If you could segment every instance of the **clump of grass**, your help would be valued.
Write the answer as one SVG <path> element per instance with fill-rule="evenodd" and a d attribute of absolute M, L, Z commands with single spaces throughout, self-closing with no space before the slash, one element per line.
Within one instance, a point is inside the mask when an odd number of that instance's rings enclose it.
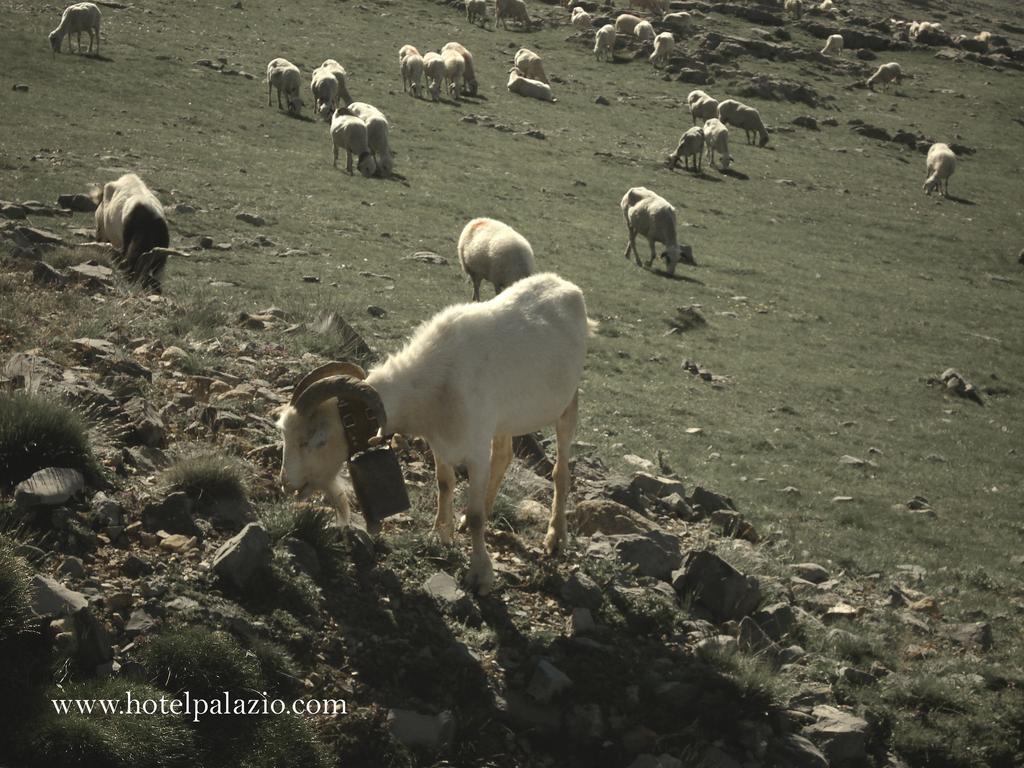
<path fill-rule="evenodd" d="M 336 763 L 324 745 L 317 740 L 311 728 L 303 718 L 293 715 L 265 717 L 254 737 L 251 751 L 242 764 L 247 768 L 328 768 Z M 356 765 L 356 763 L 345 763 L 345 765 Z"/>
<path fill-rule="evenodd" d="M 289 652 L 281 645 L 272 641 L 257 638 L 248 643 L 248 650 L 255 658 L 265 680 L 275 692 L 282 693 L 293 692 L 297 687 L 301 671 Z"/>
<path fill-rule="evenodd" d="M 246 493 L 243 470 L 237 459 L 223 454 L 211 452 L 203 452 L 179 459 L 161 474 L 160 481 L 165 490 L 169 492 L 181 491 L 187 494 L 198 506 L 218 500 L 245 499 Z"/>
<path fill-rule="evenodd" d="M 38 470 L 56 466 L 77 469 L 91 482 L 100 480 L 100 471 L 89 445 L 86 422 L 78 413 L 58 403 L 40 396 L 16 393 L 12 394 L 0 394 L 0 467 L 4 468 L 0 476 L 0 487 L 9 490 Z"/>
<path fill-rule="evenodd" d="M 31 614 L 29 601 L 31 572 L 26 561 L 17 555 L 13 543 L 0 535 L 0 641 L 21 633 L 27 630 Z"/>
<path fill-rule="evenodd" d="M 257 511 L 257 516 L 267 533 L 272 543 L 275 544 L 293 531 L 295 514 L 288 502 L 259 507 Z"/>
<path fill-rule="evenodd" d="M 380 768 L 410 768 L 417 764 L 412 754 L 392 737 L 386 723 L 387 713 L 383 708 L 372 706 L 363 708 L 343 718 L 335 718 L 325 726 L 325 739 L 342 766 L 376 766 Z"/>
<path fill-rule="evenodd" d="M 256 659 L 248 654 L 236 641 L 226 634 L 193 627 L 169 629 L 150 639 L 142 648 L 141 661 L 154 681 L 169 692 L 180 694 L 187 689 L 193 697 L 207 697 L 222 696 L 225 690 L 240 694 L 262 690 L 262 680 Z"/>

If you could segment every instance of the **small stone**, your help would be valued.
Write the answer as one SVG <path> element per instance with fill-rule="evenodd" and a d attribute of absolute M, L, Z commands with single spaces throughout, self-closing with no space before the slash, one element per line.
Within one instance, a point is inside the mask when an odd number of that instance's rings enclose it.
<path fill-rule="evenodd" d="M 868 724 L 865 720 L 852 714 L 827 705 L 818 705 L 811 711 L 816 720 L 814 724 L 804 728 L 803 733 L 822 750 L 829 763 L 837 765 L 854 764 L 862 764 L 866 759 L 866 748 Z"/>
<path fill-rule="evenodd" d="M 600 105 L 608 106 L 610 103 L 608 99 L 602 96 L 595 97 L 594 103 Z"/>
<path fill-rule="evenodd" d="M 829 572 L 823 567 L 815 563 L 798 563 L 790 566 L 797 576 L 813 584 L 818 584 L 829 580 Z"/>
<path fill-rule="evenodd" d="M 144 529 L 149 532 L 154 532 L 162 530 L 172 534 L 198 535 L 200 532 L 192 517 L 192 502 L 188 495 L 182 492 L 176 492 L 170 494 L 162 500 L 148 504 L 142 509 L 141 519 Z"/>
<path fill-rule="evenodd" d="M 971 650 L 989 651 L 994 644 L 991 626 L 988 622 L 967 623 L 948 625 L 945 630 L 952 641 L 958 645 Z"/>
<path fill-rule="evenodd" d="M 426 715 L 411 710 L 391 709 L 388 714 L 387 721 L 388 727 L 394 738 L 407 747 L 435 752 L 443 749 L 451 744 L 456 734 L 456 721 L 451 712 L 445 711 L 437 715 Z"/>
<path fill-rule="evenodd" d="M 540 703 L 549 701 L 560 693 L 572 686 L 572 680 L 551 663 L 542 659 L 538 664 L 527 688 L 527 693 Z"/>
<path fill-rule="evenodd" d="M 759 583 L 755 577 L 743 575 L 715 553 L 704 550 L 693 550 L 688 553 L 681 569 L 672 574 L 674 588 L 678 593 L 689 596 L 695 605 L 705 609 L 717 621 L 740 620 L 754 611 L 761 599 Z"/>
<path fill-rule="evenodd" d="M 661 531 L 653 530 L 640 534 L 627 534 L 608 536 L 601 534 L 594 534 L 586 554 L 599 556 L 614 554 L 620 562 L 635 567 L 638 574 L 668 581 L 673 573 L 682 564 L 681 543 L 678 537 Z"/>
<path fill-rule="evenodd" d="M 371 305 L 367 307 L 367 312 L 373 317 L 378 318 L 382 318 L 386 316 L 387 312 L 384 308 L 375 305 Z"/>
<path fill-rule="evenodd" d="M 193 536 L 189 537 L 181 534 L 171 534 L 161 539 L 159 547 L 164 550 L 174 552 L 183 552 L 195 547 L 197 542 L 197 537 Z"/>
<path fill-rule="evenodd" d="M 593 632 L 596 626 L 590 609 L 583 607 L 574 608 L 570 618 L 570 633 L 573 635 L 587 634 Z"/>
<path fill-rule="evenodd" d="M 68 614 L 81 610 L 89 604 L 85 595 L 69 589 L 62 584 L 50 578 L 37 574 L 32 578 L 31 585 L 32 591 L 31 606 L 34 613 L 41 616 L 50 616 Z"/>
<path fill-rule="evenodd" d="M 459 587 L 455 579 L 450 575 L 444 572 L 437 572 L 424 583 L 423 588 L 430 596 L 443 603 L 453 604 L 463 599 L 466 593 Z"/>
<path fill-rule="evenodd" d="M 26 84 L 17 83 L 13 85 L 12 90 L 16 92 L 28 92 L 30 87 Z"/>
<path fill-rule="evenodd" d="M 263 226 L 266 224 L 266 220 L 260 215 L 249 212 L 242 211 L 234 215 L 236 219 L 254 226 Z"/>
<path fill-rule="evenodd" d="M 130 638 L 150 631 L 156 626 L 157 622 L 152 616 L 143 609 L 134 610 L 125 626 L 125 632 Z"/>
<path fill-rule="evenodd" d="M 644 472 L 637 472 L 630 483 L 631 489 L 659 498 L 665 497 L 674 493 L 685 497 L 686 491 L 684 484 L 680 481 L 675 479 L 657 476 Z"/>
<path fill-rule="evenodd" d="M 73 579 L 80 579 L 85 577 L 85 570 L 83 561 L 77 557 L 71 556 L 64 559 L 59 567 L 57 572 L 59 576 L 67 577 Z"/>
<path fill-rule="evenodd" d="M 68 278 L 59 270 L 55 268 L 48 263 L 40 260 L 33 265 L 33 281 L 42 285 L 64 285 L 68 282 Z"/>
<path fill-rule="evenodd" d="M 876 681 L 875 677 L 870 673 L 851 667 L 845 666 L 840 668 L 839 673 L 840 677 L 853 685 L 860 686 L 873 685 Z"/>
<path fill-rule="evenodd" d="M 15 502 L 20 509 L 36 506 L 57 506 L 84 491 L 85 483 L 82 474 L 77 470 L 69 468 L 47 468 L 35 472 L 32 476 L 18 484 L 15 489 Z"/>
<path fill-rule="evenodd" d="M 571 605 L 588 608 L 592 610 L 598 609 L 603 601 L 602 590 L 592 578 L 582 571 L 573 572 L 562 586 L 560 593 L 563 599 Z"/>

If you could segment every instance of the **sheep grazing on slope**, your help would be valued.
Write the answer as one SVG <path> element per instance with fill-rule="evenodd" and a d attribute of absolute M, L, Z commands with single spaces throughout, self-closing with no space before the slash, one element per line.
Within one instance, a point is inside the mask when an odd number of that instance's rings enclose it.
<path fill-rule="evenodd" d="M 339 105 L 338 83 L 333 73 L 319 68 L 313 72 L 311 80 L 311 90 L 314 100 L 314 111 L 322 117 L 325 121 L 330 122 L 332 115 Z"/>
<path fill-rule="evenodd" d="M 593 18 L 590 14 L 581 7 L 578 6 L 572 9 L 571 24 L 578 27 L 587 28 L 592 26 Z"/>
<path fill-rule="evenodd" d="M 158 199 L 136 174 L 128 173 L 98 189 L 91 190 L 91 196 L 97 207 L 95 213 L 96 241 L 109 243 L 121 251 L 119 264 L 131 281 L 139 283 L 148 290 L 159 292 L 167 255 L 153 249 L 166 249 L 169 244 L 169 232 L 163 209 Z"/>
<path fill-rule="evenodd" d="M 369 148 L 366 124 L 360 118 L 338 110 L 333 117 L 330 131 L 332 142 L 334 167 L 337 167 L 339 150 L 344 149 L 347 153 L 347 160 L 346 169 L 349 174 L 353 175 L 353 157 L 357 157 L 357 166 L 359 171 L 364 177 L 368 178 L 374 175 L 377 169 L 376 162 Z"/>
<path fill-rule="evenodd" d="M 424 68 L 424 59 L 413 46 L 405 45 L 400 50 L 400 69 L 403 81 L 403 90 L 416 98 L 421 97 Z"/>
<path fill-rule="evenodd" d="M 96 55 L 99 56 L 101 15 L 99 8 L 94 3 L 84 2 L 69 6 L 64 10 L 59 25 L 48 36 L 53 54 L 61 50 L 63 39 L 67 36 L 68 44 L 68 52 L 71 53 L 71 35 L 75 34 L 77 38 L 78 52 L 81 53 L 81 33 L 84 31 L 89 33 L 89 46 L 88 53 L 92 53 L 94 36 L 96 47 Z"/>
<path fill-rule="evenodd" d="M 463 229 L 458 242 L 458 255 L 463 272 L 470 277 L 473 284 L 473 301 L 480 301 L 480 284 L 485 280 L 493 284 L 497 295 L 515 282 L 535 273 L 533 249 L 527 239 L 507 224 L 490 218 L 477 218 L 470 221 Z"/>
<path fill-rule="evenodd" d="M 715 154 L 718 153 L 721 171 L 727 170 L 732 161 L 728 146 L 729 130 L 718 118 L 711 118 L 704 123 L 704 134 L 705 146 L 709 163 L 714 167 Z"/>
<path fill-rule="evenodd" d="M 883 89 L 887 89 L 891 83 L 900 84 L 902 77 L 902 70 L 900 65 L 895 62 L 891 62 L 880 65 L 873 75 L 867 80 L 866 85 L 870 90 L 874 90 L 874 86 L 877 82 L 882 85 Z"/>
<path fill-rule="evenodd" d="M 693 23 L 693 18 L 691 14 L 682 10 L 681 12 L 667 13 L 662 18 L 662 24 L 670 27 L 679 32 L 685 32 L 689 31 Z"/>
<path fill-rule="evenodd" d="M 514 60 L 514 65 L 517 71 L 524 77 L 544 83 L 550 83 L 545 72 L 542 59 L 539 55 L 527 48 L 520 48 L 515 55 Z"/>
<path fill-rule="evenodd" d="M 495 0 L 495 27 L 500 22 L 507 30 L 507 24 L 510 19 L 515 22 L 520 23 L 525 28 L 529 28 L 531 22 L 525 1 L 523 0 Z"/>
<path fill-rule="evenodd" d="M 510 69 L 507 87 L 510 92 L 515 94 L 553 103 L 557 101 L 549 85 L 538 80 L 535 80 L 521 76 L 516 68 L 514 67 Z"/>
<path fill-rule="evenodd" d="M 487 0 L 465 0 L 466 18 L 471 23 L 475 23 L 482 27 L 486 25 L 488 16 L 487 11 Z"/>
<path fill-rule="evenodd" d="M 785 0 L 784 5 L 784 10 L 794 18 L 798 19 L 803 15 L 804 7 L 804 2 L 801 0 Z"/>
<path fill-rule="evenodd" d="M 623 13 L 616 18 L 614 24 L 614 29 L 617 34 L 632 35 L 637 25 L 644 20 L 632 14 Z"/>
<path fill-rule="evenodd" d="M 594 52 L 597 60 L 614 60 L 614 49 L 616 38 L 616 32 L 615 27 L 611 24 L 607 24 L 598 29 L 595 35 L 595 41 Z"/>
<path fill-rule="evenodd" d="M 653 67 L 662 67 L 667 64 L 674 48 L 675 42 L 674 36 L 668 32 L 664 32 L 657 35 L 654 39 L 654 50 L 648 59 Z"/>
<path fill-rule="evenodd" d="M 654 29 L 650 22 L 645 20 L 642 21 L 634 27 L 633 33 L 640 43 L 644 43 L 652 41 L 656 34 Z"/>
<path fill-rule="evenodd" d="M 700 172 L 705 138 L 703 127 L 696 126 L 687 130 L 680 139 L 677 147 L 669 157 L 669 168 L 674 169 L 682 157 L 685 169 L 689 170 L 691 158 L 693 162 L 693 170 Z"/>
<path fill-rule="evenodd" d="M 629 237 L 624 257 L 628 260 L 631 249 L 638 265 L 642 264 L 635 245 L 636 234 L 643 234 L 647 239 L 650 247 L 651 257 L 645 267 L 650 269 L 656 256 L 655 243 L 662 242 L 666 247 L 663 257 L 666 261 L 668 275 L 674 275 L 677 263 L 681 262 L 691 265 L 695 264 L 691 246 L 680 246 L 677 241 L 675 208 L 659 195 L 644 187 L 635 187 L 628 190 L 620 202 L 620 207 L 625 217 Z"/>
<path fill-rule="evenodd" d="M 832 0 L 822 0 L 822 2 L 817 6 L 817 10 L 822 13 L 836 13 L 839 11 Z"/>
<path fill-rule="evenodd" d="M 445 67 L 444 62 L 439 53 L 433 52 L 428 52 L 423 58 L 425 74 L 432 101 L 438 101 L 440 97 L 441 87 L 445 77 Z"/>
<path fill-rule="evenodd" d="M 444 64 L 448 93 L 455 101 L 459 101 L 461 97 L 465 65 L 465 61 L 462 55 L 458 51 L 452 50 L 442 51 L 441 57 Z"/>
<path fill-rule="evenodd" d="M 353 101 L 347 88 L 347 72 L 343 66 L 337 61 L 333 59 L 327 59 L 314 71 L 327 71 L 333 74 L 337 82 L 338 106 L 345 106 Z"/>
<path fill-rule="evenodd" d="M 478 89 L 478 83 L 475 73 L 475 67 L 473 55 L 467 48 L 460 43 L 455 41 L 447 42 L 442 48 L 441 51 L 442 58 L 446 51 L 456 51 L 463 57 L 463 91 L 471 96 L 476 96 Z"/>
<path fill-rule="evenodd" d="M 732 125 L 745 130 L 747 142 L 752 144 L 752 137 L 755 133 L 759 138 L 759 146 L 763 147 L 769 142 L 769 135 L 758 111 L 754 108 L 731 99 L 723 101 L 719 104 L 717 117 L 726 125 Z"/>
<path fill-rule="evenodd" d="M 283 90 L 288 112 L 294 114 L 299 112 L 303 104 L 300 96 L 301 74 L 298 68 L 286 59 L 276 58 L 270 61 L 267 68 L 268 98 L 268 106 L 272 105 L 272 97 L 273 89 L 277 89 L 278 108 L 282 109 L 281 95 Z"/>
<path fill-rule="evenodd" d="M 929 149 L 926 159 L 926 166 L 927 176 L 922 189 L 929 195 L 935 190 L 944 196 L 948 198 L 948 182 L 951 175 L 956 171 L 956 156 L 952 149 L 946 143 L 934 143 Z"/>
<path fill-rule="evenodd" d="M 701 90 L 694 90 L 689 94 L 687 99 L 692 119 L 695 125 L 708 119 L 718 116 L 719 102 Z"/>
<path fill-rule="evenodd" d="M 346 113 L 360 118 L 366 125 L 368 146 L 374 157 L 378 174 L 386 178 L 391 176 L 394 165 L 393 152 L 390 146 L 389 135 L 390 125 L 384 114 L 377 107 L 361 102 L 353 102 L 345 109 Z"/>
<path fill-rule="evenodd" d="M 844 45 L 843 37 L 839 34 L 833 34 L 828 37 L 824 46 L 820 53 L 823 55 L 832 55 L 841 56 L 843 51 Z"/>
<path fill-rule="evenodd" d="M 460 304 L 445 308 L 417 330 L 405 347 L 365 374 L 353 364 L 333 363 L 317 369 L 300 381 L 277 422 L 283 438 L 281 481 L 284 488 L 303 494 L 323 490 L 337 507 L 342 524 L 347 524 L 349 512 L 338 475 L 351 452 L 347 430 L 357 442 L 366 442 L 373 432 L 423 437 L 433 452 L 439 498 L 433 530 L 443 544 L 451 544 L 454 534 L 453 496 L 456 484 L 455 466 L 464 465 L 469 479 L 467 521 L 473 547 L 467 582 L 481 594 L 487 594 L 494 585 L 493 566 L 485 544 L 484 527 L 512 456 L 512 437 L 555 424 L 557 449 L 553 473 L 554 495 L 544 549 L 550 554 L 556 553 L 568 534 L 565 511 L 570 482 L 569 457 L 577 420 L 579 388 L 591 325 L 580 288 L 547 272 L 524 278 L 488 302 Z M 367 416 L 346 430 L 339 410 Z"/>

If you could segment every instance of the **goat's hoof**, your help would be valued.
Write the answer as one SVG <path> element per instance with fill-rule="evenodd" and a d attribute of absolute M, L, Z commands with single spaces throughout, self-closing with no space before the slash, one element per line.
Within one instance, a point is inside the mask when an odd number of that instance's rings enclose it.
<path fill-rule="evenodd" d="M 432 534 L 437 537 L 440 544 L 446 547 L 453 545 L 454 534 L 452 528 L 448 526 L 439 526 L 435 525 L 432 529 Z"/>
<path fill-rule="evenodd" d="M 544 544 L 545 552 L 550 556 L 556 556 L 560 550 L 565 537 L 552 529 L 549 529 L 545 537 Z"/>
<path fill-rule="evenodd" d="M 468 521 L 468 515 L 462 514 L 460 517 L 457 529 L 460 533 L 465 533 L 468 529 L 469 522 Z"/>
<path fill-rule="evenodd" d="M 486 596 L 493 590 L 495 580 L 492 565 L 488 562 L 485 567 L 478 568 L 474 566 L 470 568 L 467 578 L 467 582 L 470 589 L 479 596 Z"/>

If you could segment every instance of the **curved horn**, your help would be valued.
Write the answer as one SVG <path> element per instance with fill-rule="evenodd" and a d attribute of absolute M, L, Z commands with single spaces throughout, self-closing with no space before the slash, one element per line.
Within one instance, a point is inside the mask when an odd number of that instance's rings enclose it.
<path fill-rule="evenodd" d="M 346 401 L 353 401 L 366 407 L 372 414 L 381 428 L 386 425 L 386 413 L 379 395 L 375 389 L 363 381 L 348 375 L 333 375 L 310 384 L 294 402 L 293 407 L 301 413 L 306 414 L 326 400 L 333 398 Z"/>
<path fill-rule="evenodd" d="M 303 377 L 294 387 L 289 405 L 294 406 L 303 392 L 314 383 L 329 376 L 350 376 L 360 380 L 365 379 L 366 373 L 363 368 L 354 363 L 334 361 L 318 367 Z"/>

